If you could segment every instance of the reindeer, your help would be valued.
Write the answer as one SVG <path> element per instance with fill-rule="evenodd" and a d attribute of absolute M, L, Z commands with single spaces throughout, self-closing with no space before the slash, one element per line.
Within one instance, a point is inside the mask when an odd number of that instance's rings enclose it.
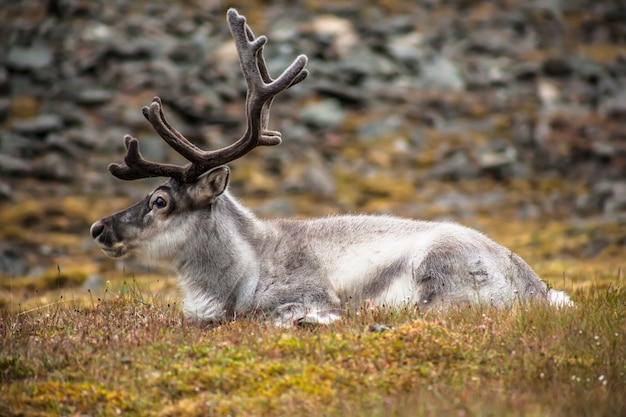
<path fill-rule="evenodd" d="M 233 319 L 240 315 L 263 315 L 282 325 L 303 323 L 329 323 L 339 318 L 345 309 L 369 305 L 400 306 L 408 303 L 422 309 L 479 303 L 502 306 L 518 301 L 540 300 L 557 305 L 570 304 L 567 294 L 549 288 L 519 256 L 477 231 L 454 223 L 418 221 L 387 216 L 351 215 L 304 220 L 281 219 L 261 220 L 236 200 L 228 190 L 230 171 L 226 164 L 243 156 L 258 146 L 273 146 L 281 143 L 281 133 L 268 129 L 271 103 L 276 95 L 302 81 L 308 76 L 306 56 L 300 55 L 275 81 L 270 77 L 263 54 L 266 36 L 255 37 L 242 15 L 230 8 L 227 18 L 247 85 L 245 132 L 239 140 L 221 149 L 208 151 L 198 148 L 171 126 L 164 115 L 161 101 L 157 96 L 143 114 L 163 140 L 189 162 L 185 167 L 144 160 L 138 148 L 138 140 L 128 135 L 124 139 L 127 152 L 123 164 L 110 164 L 109 171 L 122 181 L 152 177 L 167 177 L 167 181 L 137 203 L 124 210 L 94 222 L 90 234 L 106 256 L 120 258 L 133 254 L 149 262 L 165 262 L 177 275 L 184 297 L 184 311 L 190 317 L 213 322 Z"/>

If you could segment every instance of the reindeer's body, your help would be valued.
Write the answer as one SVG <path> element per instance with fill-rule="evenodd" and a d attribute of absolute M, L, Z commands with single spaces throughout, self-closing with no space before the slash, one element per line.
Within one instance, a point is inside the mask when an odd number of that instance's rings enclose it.
<path fill-rule="evenodd" d="M 112 165 L 111 172 L 120 178 L 131 179 L 160 175 L 172 178 L 140 202 L 123 211 L 94 223 L 91 229 L 92 236 L 107 255 L 117 258 L 132 253 L 151 261 L 165 261 L 178 275 L 185 297 L 185 312 L 191 316 L 208 320 L 232 319 L 239 314 L 259 314 L 277 319 L 281 323 L 307 318 L 326 323 L 338 317 L 336 312 L 365 303 L 393 306 L 409 303 L 424 309 L 436 306 L 482 302 L 498 306 L 516 301 L 545 300 L 557 304 L 569 303 L 568 296 L 549 289 L 520 257 L 476 231 L 456 224 L 416 221 L 384 216 L 345 216 L 308 220 L 260 220 L 230 196 L 227 190 L 229 169 L 221 165 L 242 155 L 258 145 L 280 144 L 280 134 L 266 130 L 270 104 L 275 94 L 305 78 L 305 58 L 299 58 L 278 80 L 271 82 L 260 52 L 265 38 L 255 39 L 242 17 L 230 10 L 229 19 L 252 95 L 248 99 L 248 125 L 245 136 L 229 148 L 211 152 L 201 151 L 174 130 L 164 118 L 159 99 L 143 112 L 162 137 L 192 163 L 184 167 L 148 162 L 139 154 L 136 139 L 126 137 L 128 152 L 124 165 Z"/>

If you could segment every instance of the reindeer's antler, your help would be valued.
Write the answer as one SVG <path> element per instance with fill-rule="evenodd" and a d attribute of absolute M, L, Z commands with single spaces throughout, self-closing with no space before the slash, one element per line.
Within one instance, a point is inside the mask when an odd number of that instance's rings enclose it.
<path fill-rule="evenodd" d="M 227 14 L 228 23 L 236 45 L 243 74 L 247 84 L 246 109 L 246 128 L 242 137 L 234 143 L 218 150 L 204 151 L 193 144 L 169 124 L 163 113 L 161 100 L 156 96 L 150 106 L 143 108 L 143 114 L 157 132 L 173 149 L 190 162 L 186 167 L 148 161 L 144 159 L 138 149 L 138 140 L 127 135 L 124 139 L 127 152 L 123 164 L 110 164 L 109 169 L 112 174 L 120 179 L 129 180 L 151 177 L 170 177 L 185 182 L 193 181 L 204 172 L 239 158 L 258 146 L 273 146 L 281 143 L 280 132 L 268 130 L 268 125 L 271 105 L 274 97 L 282 91 L 302 81 L 309 75 L 305 68 L 307 61 L 306 55 L 299 55 L 290 66 L 274 81 L 269 75 L 263 55 L 263 47 L 268 40 L 264 35 L 256 38 L 244 18 L 234 9 L 230 9 Z"/>

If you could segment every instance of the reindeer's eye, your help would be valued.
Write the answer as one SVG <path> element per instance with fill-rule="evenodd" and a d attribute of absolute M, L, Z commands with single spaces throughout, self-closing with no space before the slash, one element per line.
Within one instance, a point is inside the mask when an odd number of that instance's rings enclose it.
<path fill-rule="evenodd" d="M 157 197 L 154 201 L 153 204 L 153 208 L 162 209 L 166 207 L 167 205 L 167 203 L 165 199 L 161 197 Z"/>

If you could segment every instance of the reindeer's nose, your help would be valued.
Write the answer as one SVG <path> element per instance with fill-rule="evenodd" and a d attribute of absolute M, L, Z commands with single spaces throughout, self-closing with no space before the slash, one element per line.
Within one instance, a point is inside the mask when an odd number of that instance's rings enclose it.
<path fill-rule="evenodd" d="M 101 221 L 96 221 L 98 222 L 93 223 L 90 229 L 90 233 L 93 239 L 95 240 L 101 235 L 104 230 L 105 226 L 104 225 Z"/>

